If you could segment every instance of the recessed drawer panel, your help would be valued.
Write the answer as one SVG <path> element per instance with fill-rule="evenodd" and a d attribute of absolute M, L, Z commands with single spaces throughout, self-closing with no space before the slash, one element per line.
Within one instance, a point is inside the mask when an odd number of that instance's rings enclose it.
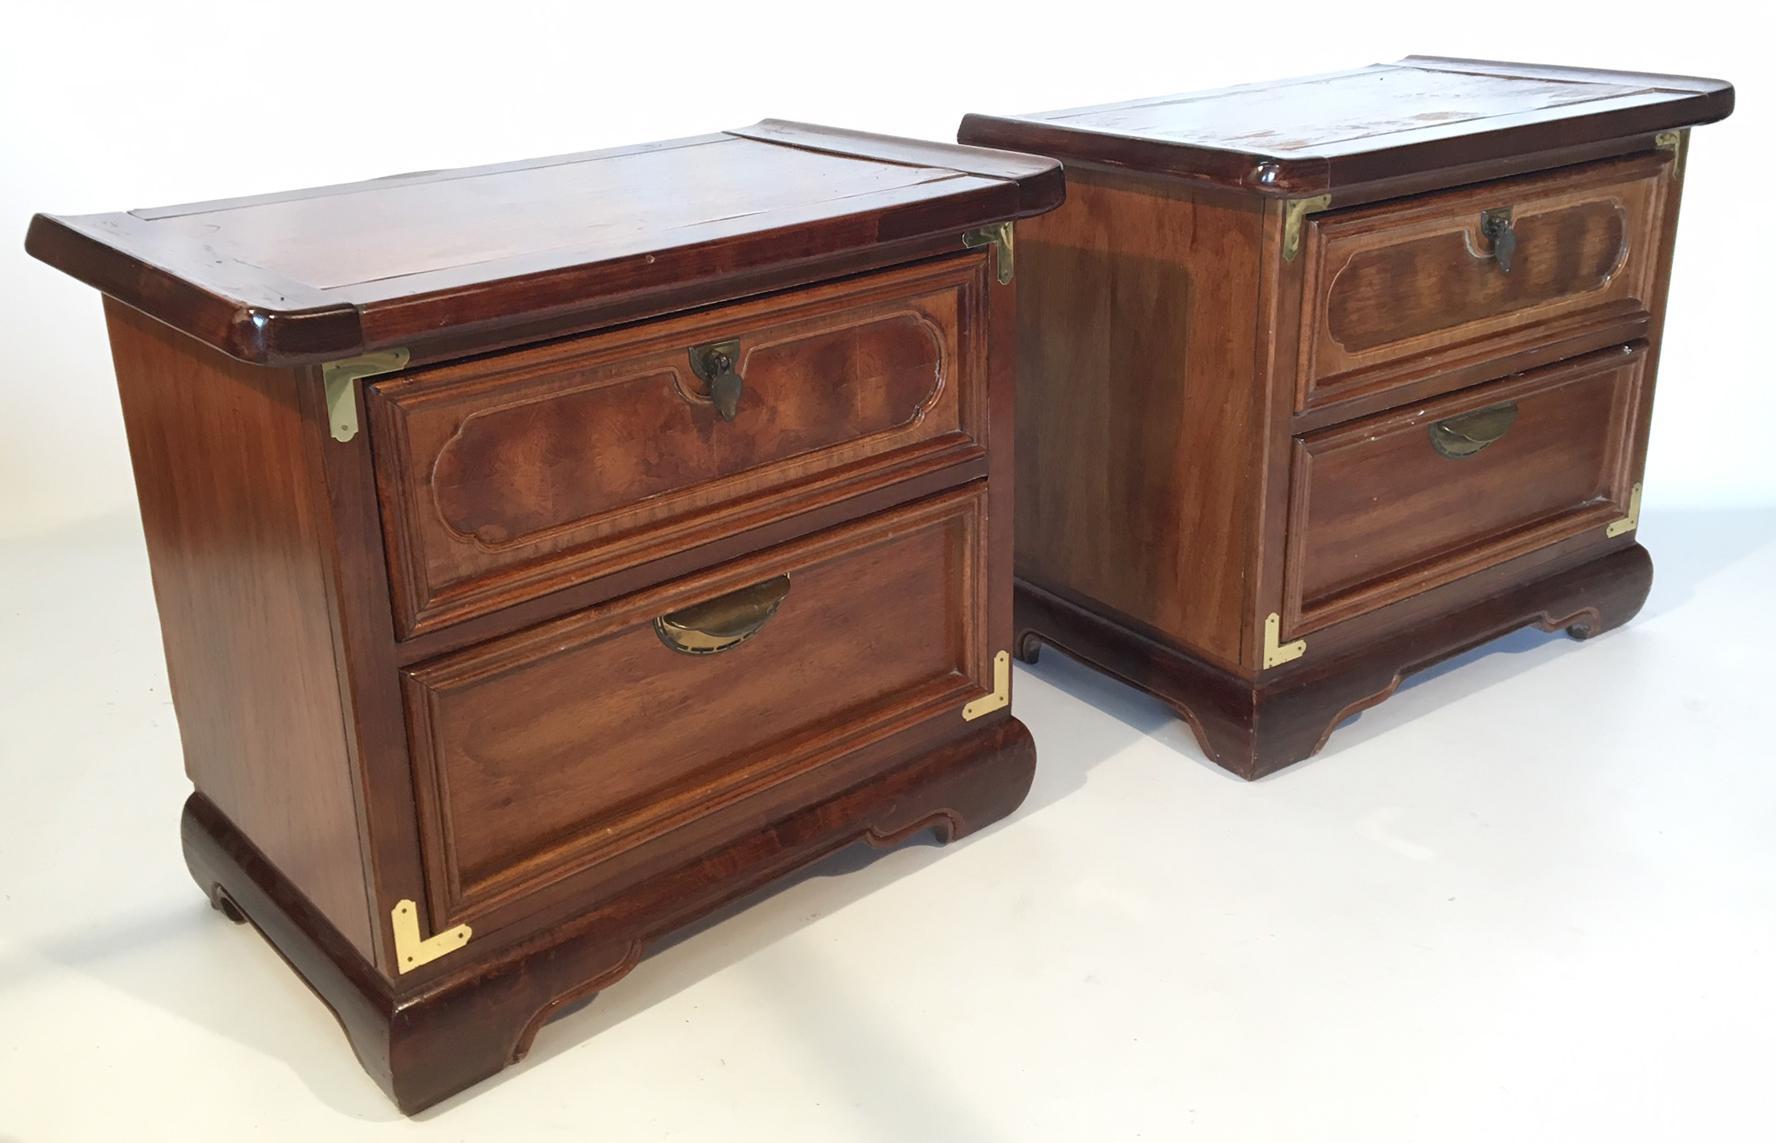
<path fill-rule="evenodd" d="M 935 715 L 963 724 L 962 706 L 991 687 L 992 669 L 985 641 L 985 485 L 977 484 L 408 669 L 404 676 L 425 862 L 435 916 L 452 925 L 575 875 L 595 881 L 640 849 L 674 851 L 674 830 L 724 813 L 753 812 L 777 786 L 828 765 L 866 744 Z"/>
<path fill-rule="evenodd" d="M 1299 402 L 1303 409 L 1366 394 L 1472 363 L 1553 342 L 1594 324 L 1644 319 L 1651 291 L 1667 164 L 1660 155 L 1603 163 L 1555 174 L 1506 180 L 1343 212 L 1309 215 Z"/>
<path fill-rule="evenodd" d="M 369 398 L 378 478 L 401 630 L 411 634 L 735 533 L 912 474 L 980 454 L 985 394 L 980 333 L 984 258 L 966 256 L 695 315 L 404 374 L 374 385 Z"/>
<path fill-rule="evenodd" d="M 1401 411 L 1367 418 L 1295 440 L 1288 549 L 1286 561 L 1284 630 L 1289 637 L 1375 609 L 1594 527 L 1602 539 L 1608 524 L 1630 512 L 1634 436 L 1645 360 L 1644 346 L 1611 349 Z"/>

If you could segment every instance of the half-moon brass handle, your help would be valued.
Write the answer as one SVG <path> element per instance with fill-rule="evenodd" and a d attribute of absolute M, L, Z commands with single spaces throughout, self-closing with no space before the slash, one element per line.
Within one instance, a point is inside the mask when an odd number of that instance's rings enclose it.
<path fill-rule="evenodd" d="M 1502 437 L 1515 421 L 1518 410 L 1515 401 L 1506 403 L 1434 422 L 1428 429 L 1433 448 L 1444 457 L 1458 459 L 1474 455 Z"/>
<path fill-rule="evenodd" d="M 789 575 L 783 575 L 659 617 L 654 620 L 655 631 L 665 645 L 681 653 L 699 655 L 719 653 L 733 648 L 753 637 L 776 612 L 790 589 Z"/>

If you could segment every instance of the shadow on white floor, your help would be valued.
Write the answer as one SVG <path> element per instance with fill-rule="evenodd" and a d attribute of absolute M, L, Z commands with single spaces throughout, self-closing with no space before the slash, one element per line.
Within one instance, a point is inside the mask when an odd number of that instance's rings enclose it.
<path fill-rule="evenodd" d="M 1776 509 L 1649 514 L 1642 530 L 1658 569 L 1649 605 L 1630 627 L 1586 643 L 1520 631 L 1412 677 L 1396 696 L 1341 727 L 1317 759 L 1249 785 L 1206 762 L 1187 728 L 1160 703 L 1053 652 L 1018 673 L 1015 710 L 1038 736 L 1036 788 L 1016 815 L 946 849 L 914 842 L 886 854 L 854 846 L 674 936 L 617 985 L 541 1030 L 530 1059 L 419 1120 L 453 1132 L 497 1107 L 548 1092 L 549 1107 L 583 1106 L 586 1078 L 555 1058 L 583 1051 L 613 1066 L 592 1042 L 604 1034 L 669 1036 L 690 997 L 760 989 L 776 1024 L 758 1042 L 762 1054 L 788 1034 L 828 1071 L 821 1081 L 873 1108 L 874 1137 L 903 1139 L 935 1123 L 952 1139 L 1063 1137 L 1024 1125 L 979 1090 L 966 1065 L 884 1013 L 918 1010 L 935 983 L 908 962 L 862 986 L 846 971 L 888 932 L 930 923 L 934 963 L 965 919 L 971 895 L 1020 943 L 985 952 L 957 969 L 1008 988 L 1005 972 L 1029 973 L 1028 1002 L 1086 1012 L 1102 993 L 1054 993 L 1042 972 L 1001 966 L 1030 942 L 1051 942 L 1057 965 L 1078 940 L 1075 893 L 1164 900 L 1183 872 L 1111 857 L 1120 843 L 1067 822 L 1115 820 L 1148 851 L 1174 833 L 1202 846 L 1228 813 L 1261 813 L 1260 826 L 1281 828 L 1340 785 L 1372 783 L 1398 737 L 1420 751 L 1428 730 L 1446 727 L 1447 755 L 1412 758 L 1419 783 L 1462 760 L 1464 733 L 1494 687 L 1539 697 L 1548 710 L 1524 712 L 1526 726 L 1573 701 L 1559 685 L 1526 689 L 1523 678 L 1568 679 L 1573 656 L 1591 656 L 1631 687 L 1655 687 L 1679 641 L 1752 639 L 1771 619 L 1769 597 L 1740 599 L 1739 628 L 1722 627 L 1723 602 L 1706 595 L 1715 581 L 1775 565 Z M 161 1062 L 199 1084 L 271 1083 L 250 1058 L 296 1075 L 312 1099 L 348 1119 L 379 1124 L 400 1118 L 355 1063 L 329 1017 L 262 940 L 210 911 L 178 862 L 176 815 L 185 790 L 162 679 L 142 680 L 161 669 L 139 532 L 109 520 L 8 548 L 0 569 L 27 655 L 10 657 L 3 740 L 12 803 L 0 811 L 4 938 L 0 946 L 0 1026 L 34 1029 L 35 1053 L 13 1058 L 10 1103 L 35 1109 L 30 1122 L 107 1122 L 106 1108 L 40 1103 L 76 1072 L 177 1041 L 184 1056 Z M 1147 981 L 1103 966 L 1086 979 L 1118 979 L 1137 996 L 1156 988 L 1187 990 L 1166 1003 L 1197 1003 L 1198 975 Z M 1297 924 L 1330 923 L 1286 885 L 1263 880 L 1252 887 Z M 836 919 L 840 913 L 890 914 L 912 909 L 874 937 Z M 1047 1050 L 1027 1043 L 1031 1084 L 1060 1083 Z M 972 1001 L 1016 1038 L 1018 1017 L 996 993 Z M 668 1116 L 650 1094 L 601 1087 L 598 1099 L 619 1110 L 627 1098 Z M 1090 787 L 1113 763 L 1112 804 L 1095 805 Z M 1753 719 L 1740 717 L 1744 749 L 1764 749 Z M 1264 1044 L 1224 1045 L 1229 1056 L 1264 1054 Z M 806 951 L 842 934 L 827 960 Z M 1535 780 L 1501 766 L 1496 782 Z M 1104 1099 L 1129 1095 L 1106 1078 Z M 1129 945 L 1129 962 L 1147 966 L 1146 954 Z M 288 1111 L 293 1129 L 313 1107 Z M 810 1137 L 785 1122 L 783 1137 Z M 1451 875 L 1485 878 L 1479 866 Z"/>

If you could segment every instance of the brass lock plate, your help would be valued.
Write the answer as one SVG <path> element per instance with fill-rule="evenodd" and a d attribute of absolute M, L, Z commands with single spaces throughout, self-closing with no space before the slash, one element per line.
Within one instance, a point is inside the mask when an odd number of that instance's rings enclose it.
<path fill-rule="evenodd" d="M 744 385 L 739 369 L 741 347 L 739 339 L 730 339 L 691 348 L 689 352 L 692 371 L 705 385 L 709 398 L 724 421 L 732 422 L 736 417 Z"/>

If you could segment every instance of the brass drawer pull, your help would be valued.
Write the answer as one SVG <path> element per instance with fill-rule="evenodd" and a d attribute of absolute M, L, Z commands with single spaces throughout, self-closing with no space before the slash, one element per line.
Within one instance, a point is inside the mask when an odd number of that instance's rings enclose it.
<path fill-rule="evenodd" d="M 738 338 L 692 348 L 689 352 L 692 369 L 696 376 L 705 383 L 709 396 L 717 411 L 724 421 L 732 422 L 736 417 L 744 382 L 738 370 L 740 343 Z"/>
<path fill-rule="evenodd" d="M 1518 410 L 1515 401 L 1502 404 L 1438 421 L 1429 426 L 1429 434 L 1433 447 L 1444 457 L 1458 459 L 1474 455 L 1504 436 L 1516 418 Z"/>
<path fill-rule="evenodd" d="M 656 618 L 653 626 L 664 644 L 681 653 L 698 655 L 715 654 L 732 649 L 754 636 L 776 612 L 790 589 L 790 576 L 783 575 Z"/>
<path fill-rule="evenodd" d="M 1489 254 L 1474 250 L 1470 243 L 1469 252 L 1480 258 L 1491 257 L 1503 273 L 1511 273 L 1517 241 L 1513 226 L 1513 209 L 1508 207 L 1485 210 L 1481 216 L 1480 233 L 1490 244 Z"/>

